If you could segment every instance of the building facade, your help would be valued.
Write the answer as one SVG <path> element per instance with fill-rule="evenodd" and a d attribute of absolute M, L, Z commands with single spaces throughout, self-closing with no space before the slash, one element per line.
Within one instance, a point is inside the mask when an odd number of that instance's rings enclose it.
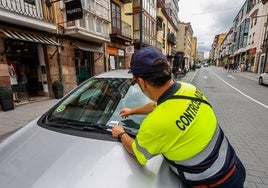
<path fill-rule="evenodd" d="M 211 59 L 218 62 L 222 65 L 226 64 L 226 62 L 233 62 L 237 63 L 239 67 L 244 66 L 246 71 L 250 71 L 258 74 L 267 71 L 268 67 L 267 59 L 267 48 L 268 29 L 267 25 L 268 19 L 268 5 L 267 1 L 255 0 L 246 0 L 236 16 L 233 21 L 233 26 L 228 33 L 221 46 L 220 47 L 220 53 L 215 55 L 214 46 L 213 42 L 211 54 L 210 60 Z"/>
<path fill-rule="evenodd" d="M 161 50 L 168 58 L 172 67 L 175 54 L 179 51 L 178 40 L 178 12 L 179 10 L 178 1 L 174 0 L 136 0 L 132 1 L 128 0 L 78 0 L 68 1 L 18 0 L 14 1 L 0 0 L 0 49 L 1 53 L 0 60 L 0 85 L 11 87 L 13 91 L 15 104 L 20 104 L 42 98 L 49 98 L 54 97 L 52 89 L 52 85 L 54 81 L 59 80 L 63 82 L 65 94 L 87 79 L 97 74 L 114 69 L 125 69 L 130 67 L 130 61 L 132 54 L 142 46 L 153 46 Z M 77 8 L 82 15 L 75 17 L 69 14 L 73 8 Z M 75 5 L 70 2 L 77 2 Z M 80 7 L 75 7 L 78 3 Z"/>
<path fill-rule="evenodd" d="M 45 3 L 41 0 L 31 1 L 26 0 L 10 1 L 0 0 L 1 42 L 0 40 L 1 57 L 0 70 L 1 74 L 0 85 L 10 86 L 13 90 L 15 102 L 19 104 L 21 102 L 34 100 L 40 97 L 53 97 L 52 84 L 55 80 L 62 80 L 66 94 L 76 86 L 92 76 L 108 69 L 108 64 L 105 58 L 105 43 L 110 41 L 109 33 L 110 29 L 110 1 L 106 0 L 102 1 L 90 0 L 92 1 L 81 0 L 81 7 L 83 14 L 81 19 L 74 19 L 68 20 L 67 15 L 67 4 L 60 1 L 53 3 Z"/>
<path fill-rule="evenodd" d="M 180 54 L 183 54 L 184 62 L 186 68 L 189 69 L 189 68 L 194 62 L 193 58 L 192 57 L 192 45 L 193 31 L 191 25 L 191 23 L 185 23 L 180 21 L 178 25 L 179 25 L 178 40 L 179 41 L 177 47 L 178 45 L 178 50 Z"/>

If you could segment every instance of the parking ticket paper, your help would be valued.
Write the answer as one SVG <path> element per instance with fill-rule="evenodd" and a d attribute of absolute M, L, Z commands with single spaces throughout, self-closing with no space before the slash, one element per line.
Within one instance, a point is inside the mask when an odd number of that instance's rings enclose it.
<path fill-rule="evenodd" d="M 119 125 L 119 121 L 110 121 L 109 126 L 111 126 L 111 127 Z"/>

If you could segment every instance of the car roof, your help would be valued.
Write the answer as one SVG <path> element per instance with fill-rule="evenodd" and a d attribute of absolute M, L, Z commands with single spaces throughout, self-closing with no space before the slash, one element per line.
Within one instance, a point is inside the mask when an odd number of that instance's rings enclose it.
<path fill-rule="evenodd" d="M 116 69 L 118 70 L 113 70 L 106 72 L 104 72 L 96 76 L 96 78 L 132 78 L 132 74 L 130 70 L 128 69 Z"/>

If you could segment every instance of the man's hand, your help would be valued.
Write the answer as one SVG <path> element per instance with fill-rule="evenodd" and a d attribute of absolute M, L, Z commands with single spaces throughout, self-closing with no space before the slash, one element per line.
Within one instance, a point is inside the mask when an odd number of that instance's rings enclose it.
<path fill-rule="evenodd" d="M 124 128 L 120 126 L 114 126 L 112 129 L 112 136 L 115 138 L 117 138 L 120 133 L 124 132 Z"/>
<path fill-rule="evenodd" d="M 132 114 L 132 109 L 130 108 L 123 108 L 120 112 L 119 114 L 122 118 L 126 118 L 130 115 Z"/>
<path fill-rule="evenodd" d="M 142 115 L 146 115 L 151 112 L 153 111 L 153 110 L 156 106 L 157 105 L 156 102 L 152 102 L 154 101 L 150 102 L 144 105 L 135 107 L 136 108 L 124 108 L 120 111 L 119 115 L 123 118 L 127 118 L 129 115 L 138 114 Z"/>
<path fill-rule="evenodd" d="M 134 157 L 135 155 L 132 148 L 132 144 L 134 141 L 134 139 L 127 134 L 124 134 L 122 138 L 121 137 L 121 141 L 123 145 L 129 153 L 133 155 Z M 124 131 L 123 127 L 119 126 L 114 126 L 112 129 L 112 136 L 116 138 L 118 138 L 118 135 L 123 132 L 124 132 Z"/>

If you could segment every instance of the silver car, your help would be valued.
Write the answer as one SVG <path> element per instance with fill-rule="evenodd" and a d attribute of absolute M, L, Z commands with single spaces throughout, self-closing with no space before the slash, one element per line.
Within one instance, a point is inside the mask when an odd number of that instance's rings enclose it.
<path fill-rule="evenodd" d="M 260 74 L 258 82 L 260 85 L 268 84 L 268 72 L 267 72 Z"/>
<path fill-rule="evenodd" d="M 138 85 L 133 85 L 131 81 L 132 74 L 125 70 L 116 70 L 99 75 L 88 80 L 75 89 L 66 96 L 51 109 L 39 118 L 34 120 L 4 140 L 0 145 L 0 188 L 99 188 L 161 188 L 165 187 L 176 188 L 185 187 L 178 179 L 176 175 L 170 170 L 167 163 L 161 155 L 157 156 L 150 160 L 145 166 L 141 166 L 134 157 L 127 152 L 119 141 L 111 136 L 111 126 L 118 123 L 125 128 L 128 133 L 134 137 L 137 133 L 140 124 L 144 117 L 140 115 L 133 115 L 126 119 L 121 119 L 118 112 L 124 107 L 132 107 L 143 104 L 148 102 L 149 100 L 141 91 Z"/>

